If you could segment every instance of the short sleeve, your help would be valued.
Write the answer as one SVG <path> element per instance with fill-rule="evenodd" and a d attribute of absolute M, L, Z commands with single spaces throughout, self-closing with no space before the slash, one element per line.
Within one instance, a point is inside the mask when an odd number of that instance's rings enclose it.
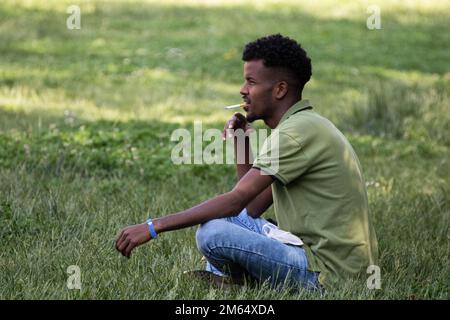
<path fill-rule="evenodd" d="M 309 166 L 309 160 L 305 153 L 302 144 L 287 134 L 276 130 L 274 130 L 270 136 L 264 142 L 259 153 L 254 162 L 253 167 L 261 170 L 266 174 L 271 175 L 278 179 L 284 185 L 288 184 L 306 172 Z"/>

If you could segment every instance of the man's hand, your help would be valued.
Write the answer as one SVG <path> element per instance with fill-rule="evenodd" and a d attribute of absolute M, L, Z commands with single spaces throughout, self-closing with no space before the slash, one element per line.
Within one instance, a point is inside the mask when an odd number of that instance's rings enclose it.
<path fill-rule="evenodd" d="M 131 252 L 134 248 L 147 242 L 151 239 L 147 223 L 142 223 L 144 224 L 140 224 L 129 226 L 123 229 L 119 235 L 116 240 L 116 249 L 129 259 Z"/>
<path fill-rule="evenodd" d="M 224 139 L 233 137 L 233 136 L 230 131 L 230 130 L 234 130 L 235 131 L 238 129 L 242 129 L 247 136 L 253 129 L 246 119 L 245 116 L 240 113 L 236 112 L 232 117 L 225 125 L 222 135 L 223 140 Z"/>

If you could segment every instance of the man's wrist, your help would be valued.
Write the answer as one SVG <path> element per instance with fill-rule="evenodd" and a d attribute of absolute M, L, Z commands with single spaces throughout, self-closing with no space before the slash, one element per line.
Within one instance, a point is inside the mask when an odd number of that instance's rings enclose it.
<path fill-rule="evenodd" d="M 154 221 L 154 220 L 150 218 L 150 219 L 147 220 L 146 223 L 148 227 L 148 230 L 152 239 L 153 239 L 157 238 L 158 234 L 158 233 L 155 228 Z"/>
<path fill-rule="evenodd" d="M 161 223 L 161 219 L 160 218 L 151 219 L 153 220 L 153 225 L 155 230 L 157 234 L 161 234 L 159 233 L 163 232 Z"/>
<path fill-rule="evenodd" d="M 234 144 L 235 143 L 237 143 L 241 140 L 239 139 L 244 139 L 245 142 L 247 142 L 251 139 L 250 138 L 249 134 L 237 134 L 233 135 Z"/>

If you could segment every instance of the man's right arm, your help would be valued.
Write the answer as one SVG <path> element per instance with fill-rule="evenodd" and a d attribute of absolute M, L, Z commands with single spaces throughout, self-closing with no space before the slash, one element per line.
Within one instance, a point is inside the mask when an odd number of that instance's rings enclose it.
<path fill-rule="evenodd" d="M 253 160 L 253 156 L 251 148 L 249 136 L 245 135 L 246 136 L 234 136 L 234 149 L 237 175 L 238 181 L 252 168 Z M 246 206 L 247 211 L 249 215 L 255 218 L 260 216 L 273 204 L 272 190 L 271 186 L 269 186 L 263 191 Z M 224 137 L 226 137 L 226 129 L 231 129 L 235 130 L 240 129 L 244 131 L 248 129 L 248 124 L 244 116 L 239 113 L 235 113 L 233 117 L 227 122 L 224 132 Z"/>

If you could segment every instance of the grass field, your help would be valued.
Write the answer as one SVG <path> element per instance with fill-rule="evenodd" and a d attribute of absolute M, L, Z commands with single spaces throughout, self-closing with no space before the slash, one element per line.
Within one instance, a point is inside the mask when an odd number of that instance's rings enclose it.
<path fill-rule="evenodd" d="M 413 299 L 450 299 L 449 203 L 450 199 L 450 1 L 376 1 L 381 10 L 382 30 L 367 30 L 367 1 L 186 1 L 76 1 L 81 9 L 81 30 L 68 30 L 66 9 L 73 1 L 6 0 L 0 2 L 0 244 L 0 299 Z M 231 113 L 220 109 L 224 105 L 238 103 L 242 74 L 241 52 L 245 43 L 263 35 L 278 32 L 293 37 L 306 48 L 313 61 L 313 78 L 304 91 L 304 97 L 310 99 L 318 112 L 330 118 L 346 135 L 359 155 L 367 182 L 371 212 L 379 240 L 382 286 L 381 290 L 368 290 L 364 281 L 350 281 L 342 287 L 323 296 L 308 292 L 297 293 L 247 287 L 228 292 L 184 279 L 181 271 L 201 268 L 200 255 L 195 246 L 195 227 L 168 233 L 136 250 L 130 261 L 118 255 L 113 245 L 116 234 L 124 226 L 182 210 L 232 188 L 235 182 L 234 166 L 230 165 L 174 165 L 171 161 L 171 133 L 178 128 L 192 129 L 194 120 L 202 120 L 204 128 L 222 128 Z M 70 264 L 81 268 L 82 290 L 68 290 L 66 284 Z M 271 208 L 266 216 L 274 216 Z"/>

